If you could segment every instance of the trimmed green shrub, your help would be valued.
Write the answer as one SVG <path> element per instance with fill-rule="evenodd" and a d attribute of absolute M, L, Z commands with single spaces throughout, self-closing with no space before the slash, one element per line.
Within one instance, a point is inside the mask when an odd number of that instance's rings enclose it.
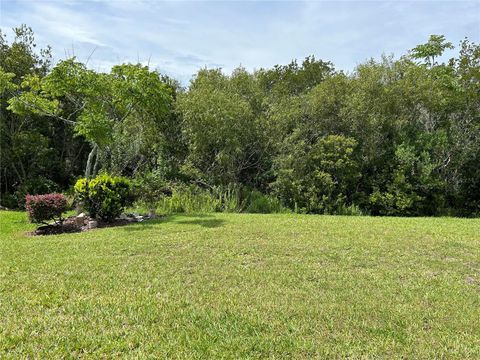
<path fill-rule="evenodd" d="M 34 195 L 26 195 L 26 208 L 28 215 L 30 221 L 34 223 L 45 223 L 52 220 L 62 222 L 62 215 L 67 209 L 67 199 L 63 194 L 53 193 L 54 194 Z"/>
<path fill-rule="evenodd" d="M 131 188 L 130 182 L 126 178 L 120 177 L 113 177 L 107 174 L 102 174 L 93 179 L 82 178 L 77 181 L 74 187 L 76 201 L 81 203 L 90 216 L 109 222 L 113 220 L 121 214 L 128 202 Z"/>

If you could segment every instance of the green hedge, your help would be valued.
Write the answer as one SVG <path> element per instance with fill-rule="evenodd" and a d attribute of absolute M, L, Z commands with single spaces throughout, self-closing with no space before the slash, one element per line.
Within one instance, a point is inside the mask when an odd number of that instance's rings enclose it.
<path fill-rule="evenodd" d="M 113 220 L 121 214 L 128 202 L 130 193 L 131 186 L 128 179 L 121 177 L 113 177 L 107 174 L 102 174 L 93 179 L 82 178 L 77 181 L 74 187 L 76 201 L 81 203 L 90 216 L 109 222 Z"/>

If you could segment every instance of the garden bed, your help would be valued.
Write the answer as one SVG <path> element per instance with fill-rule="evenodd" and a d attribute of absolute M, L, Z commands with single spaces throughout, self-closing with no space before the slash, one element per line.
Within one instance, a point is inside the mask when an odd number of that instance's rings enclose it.
<path fill-rule="evenodd" d="M 152 219 L 149 215 L 123 214 L 118 218 L 109 222 L 95 219 L 83 214 L 68 217 L 62 222 L 57 222 L 50 224 L 40 226 L 35 230 L 28 233 L 29 235 L 34 236 L 52 235 L 66 233 L 71 233 L 89 231 L 97 228 L 101 228 L 123 226 Z"/>

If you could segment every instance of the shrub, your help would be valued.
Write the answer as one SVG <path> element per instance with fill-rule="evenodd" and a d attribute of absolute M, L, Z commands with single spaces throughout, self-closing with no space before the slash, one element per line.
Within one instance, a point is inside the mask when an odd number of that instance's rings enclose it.
<path fill-rule="evenodd" d="M 12 194 L 6 193 L 4 194 L 0 194 L 0 205 L 9 209 L 13 209 L 18 207 L 18 200 L 16 196 Z"/>
<path fill-rule="evenodd" d="M 83 178 L 78 180 L 74 187 L 76 201 L 81 202 L 90 216 L 99 218 L 105 221 L 111 221 L 121 214 L 128 202 L 131 188 L 130 183 L 127 178 L 119 177 L 113 177 L 107 174 L 102 174 L 91 180 Z"/>
<path fill-rule="evenodd" d="M 58 221 L 62 221 L 62 215 L 67 209 L 67 199 L 63 194 L 53 193 L 52 194 L 36 195 L 26 195 L 26 207 L 28 214 L 29 220 L 34 223 L 45 223 L 51 220 Z"/>
<path fill-rule="evenodd" d="M 358 164 L 353 155 L 357 143 L 355 139 L 338 135 L 329 135 L 318 139 L 313 143 L 303 141 L 293 137 L 286 142 L 283 149 L 274 161 L 274 168 L 276 179 L 272 184 L 272 188 L 283 203 L 297 212 L 310 213 L 334 214 L 338 212 L 339 207 L 345 207 L 346 201 L 353 195 L 351 191 L 361 175 L 358 169 Z"/>

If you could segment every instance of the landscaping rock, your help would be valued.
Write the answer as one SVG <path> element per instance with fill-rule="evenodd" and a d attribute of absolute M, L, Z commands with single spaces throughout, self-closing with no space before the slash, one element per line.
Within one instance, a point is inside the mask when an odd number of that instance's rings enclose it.
<path fill-rule="evenodd" d="M 89 230 L 94 229 L 98 227 L 98 222 L 95 220 L 90 220 L 92 221 L 88 221 L 87 225 L 87 229 Z"/>
<path fill-rule="evenodd" d="M 83 227 L 85 224 L 86 217 L 83 213 L 75 217 L 74 221 L 76 226 L 81 227 Z"/>

